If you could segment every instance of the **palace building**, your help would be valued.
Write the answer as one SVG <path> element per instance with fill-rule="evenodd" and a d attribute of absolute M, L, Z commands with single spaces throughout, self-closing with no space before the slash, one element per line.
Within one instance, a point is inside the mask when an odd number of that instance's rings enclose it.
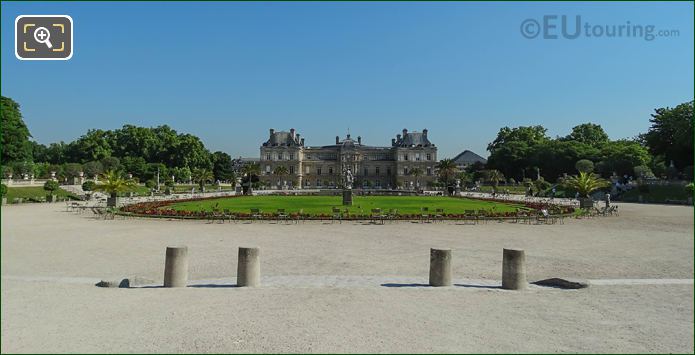
<path fill-rule="evenodd" d="M 372 146 L 363 144 L 361 136 L 354 140 L 349 134 L 342 141 L 339 136 L 335 136 L 335 144 L 322 146 L 305 146 L 305 139 L 293 129 L 286 131 L 269 130 L 269 139 L 260 146 L 260 165 L 261 171 L 260 180 L 271 188 L 294 188 L 321 189 L 342 187 L 344 172 L 349 168 L 354 176 L 354 188 L 392 189 L 397 187 L 407 189 L 424 188 L 435 179 L 435 166 L 437 162 L 437 147 L 428 140 L 428 130 L 424 129 L 420 132 L 410 132 L 406 129 L 391 140 L 391 146 Z M 276 169 L 282 165 L 285 169 Z"/>

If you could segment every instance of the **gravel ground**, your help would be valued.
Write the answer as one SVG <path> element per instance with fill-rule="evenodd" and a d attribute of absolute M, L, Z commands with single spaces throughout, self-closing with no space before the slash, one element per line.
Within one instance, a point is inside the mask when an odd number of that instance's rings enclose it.
<path fill-rule="evenodd" d="M 209 224 L 203 221 L 130 220 L 96 220 L 90 215 L 65 212 L 62 204 L 2 206 L 2 337 L 1 352 L 684 352 L 693 353 L 693 207 L 620 204 L 621 216 L 567 221 L 561 225 L 522 225 L 492 222 L 480 225 L 399 223 L 380 225 L 310 222 L 297 225 L 267 223 Z M 533 287 L 523 293 L 497 289 L 500 280 L 502 247 L 525 248 L 529 281 L 557 277 L 597 280 L 589 289 L 563 290 Z M 140 276 L 162 283 L 164 254 L 167 245 L 188 245 L 190 287 L 182 289 L 145 288 L 109 289 L 92 286 L 95 281 Z M 260 246 L 264 286 L 256 289 L 233 288 L 238 246 Z M 454 287 L 434 289 L 426 286 L 430 247 L 453 248 Z"/>

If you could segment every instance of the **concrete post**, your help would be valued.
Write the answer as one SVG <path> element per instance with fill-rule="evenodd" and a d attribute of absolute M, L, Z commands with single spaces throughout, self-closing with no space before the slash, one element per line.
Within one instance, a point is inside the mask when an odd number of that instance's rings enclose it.
<path fill-rule="evenodd" d="M 430 286 L 452 286 L 451 249 L 430 249 L 430 265 L 429 282 Z"/>
<path fill-rule="evenodd" d="M 238 253 L 237 284 L 240 287 L 255 287 L 260 286 L 260 248 L 248 248 L 240 247 Z"/>
<path fill-rule="evenodd" d="M 187 247 L 183 246 L 167 247 L 166 251 L 166 255 L 164 279 L 164 287 L 187 287 L 188 271 L 188 266 Z"/>
<path fill-rule="evenodd" d="M 525 252 L 521 249 L 503 249 L 503 262 L 502 285 L 502 289 L 515 290 L 523 290 L 527 288 L 526 270 L 525 263 Z"/>

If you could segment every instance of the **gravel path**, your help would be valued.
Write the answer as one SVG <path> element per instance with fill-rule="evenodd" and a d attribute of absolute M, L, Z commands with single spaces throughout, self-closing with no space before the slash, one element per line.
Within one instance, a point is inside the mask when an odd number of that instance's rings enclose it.
<path fill-rule="evenodd" d="M 2 206 L 2 352 L 693 352 L 693 207 L 621 204 L 621 216 L 568 221 L 563 225 L 519 225 L 508 223 L 492 223 L 479 225 L 398 223 L 382 225 L 310 222 L 300 225 L 267 223 L 209 224 L 203 221 L 130 220 L 96 220 L 90 215 L 65 212 L 62 205 Z M 184 289 L 143 288 L 113 289 L 93 287 L 93 281 L 118 279 L 137 275 L 162 283 L 165 246 L 180 244 L 189 246 L 191 286 Z M 579 290 L 560 290 L 533 286 L 525 293 L 500 290 L 502 247 L 518 247 L 526 249 L 529 281 L 557 277 L 591 280 L 592 287 Z M 253 289 L 231 287 L 235 282 L 237 248 L 241 246 L 260 246 L 264 287 Z M 453 248 L 455 287 L 437 288 L 426 287 L 430 247 Z"/>

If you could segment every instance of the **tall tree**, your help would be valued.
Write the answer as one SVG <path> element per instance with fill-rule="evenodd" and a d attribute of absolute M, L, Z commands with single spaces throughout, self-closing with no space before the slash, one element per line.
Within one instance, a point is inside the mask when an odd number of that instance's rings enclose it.
<path fill-rule="evenodd" d="M 214 175 L 217 180 L 225 181 L 234 180 L 235 177 L 233 169 L 231 156 L 229 154 L 219 151 L 217 151 L 211 154 L 212 164 L 212 170 Z"/>
<path fill-rule="evenodd" d="M 32 159 L 32 148 L 29 139 L 31 135 L 23 120 L 20 110 L 20 105 L 8 97 L 0 96 L 0 128 L 2 144 L 0 148 L 2 150 L 1 159 L 3 163 L 15 161 L 27 161 Z"/>
<path fill-rule="evenodd" d="M 600 147 L 609 141 L 609 137 L 608 136 L 600 125 L 591 123 L 585 123 L 579 125 L 572 128 L 572 132 L 563 139 L 565 140 L 574 141 L 584 143 L 589 145 L 593 147 Z"/>
<path fill-rule="evenodd" d="M 661 108 L 655 109 L 655 113 L 650 120 L 652 125 L 648 131 L 640 137 L 646 144 L 653 155 L 661 155 L 665 157 L 667 166 L 672 160 L 678 169 L 682 169 L 687 166 L 693 166 L 693 127 L 694 123 L 693 118 L 693 101 L 678 105 L 674 108 Z"/>

